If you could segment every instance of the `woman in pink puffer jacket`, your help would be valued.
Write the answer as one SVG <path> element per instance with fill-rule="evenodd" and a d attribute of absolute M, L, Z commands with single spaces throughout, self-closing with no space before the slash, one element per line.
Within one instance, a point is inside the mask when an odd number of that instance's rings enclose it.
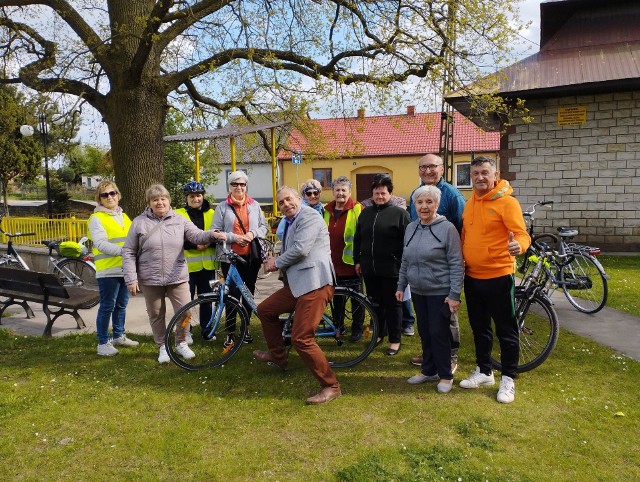
<path fill-rule="evenodd" d="M 149 205 L 144 212 L 133 220 L 122 250 L 124 277 L 129 292 L 133 297 L 141 290 L 144 296 L 150 324 L 155 342 L 159 349 L 158 362 L 167 364 L 170 360 L 165 348 L 166 314 L 165 296 L 169 298 L 175 312 L 191 300 L 188 281 L 188 271 L 183 249 L 185 239 L 194 244 L 206 244 L 220 236 L 212 231 L 202 231 L 186 218 L 175 213 L 170 205 L 170 195 L 164 186 L 156 184 L 149 187 L 144 194 Z M 187 360 L 196 356 L 186 342 L 187 330 L 176 335 L 176 351 Z"/>

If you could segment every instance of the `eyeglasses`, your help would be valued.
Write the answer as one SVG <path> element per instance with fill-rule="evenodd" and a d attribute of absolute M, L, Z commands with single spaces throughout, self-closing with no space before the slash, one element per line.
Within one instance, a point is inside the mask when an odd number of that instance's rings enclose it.
<path fill-rule="evenodd" d="M 229 184 L 233 187 L 245 187 L 246 185 L 246 183 L 233 182 Z"/>
<path fill-rule="evenodd" d="M 112 191 L 108 192 L 104 192 L 99 195 L 101 198 L 105 199 L 109 197 L 116 197 L 118 194 L 119 193 L 115 191 Z"/>
<path fill-rule="evenodd" d="M 419 166 L 419 170 L 423 172 L 428 170 L 432 171 L 436 170 L 436 168 L 443 165 L 444 164 L 432 164 L 430 165 L 421 165 Z"/>
<path fill-rule="evenodd" d="M 319 196 L 320 194 L 320 192 L 316 190 L 314 191 L 306 191 L 305 194 L 307 196 Z"/>

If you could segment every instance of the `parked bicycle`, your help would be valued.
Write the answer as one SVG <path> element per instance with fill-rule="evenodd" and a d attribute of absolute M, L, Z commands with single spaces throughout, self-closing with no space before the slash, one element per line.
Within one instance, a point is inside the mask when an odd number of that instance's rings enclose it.
<path fill-rule="evenodd" d="M 98 285 L 95 275 L 96 271 L 93 262 L 89 260 L 88 248 L 84 245 L 89 239 L 83 236 L 79 243 L 79 257 L 64 256 L 60 251 L 62 241 L 41 241 L 49 249 L 48 258 L 48 271 L 58 275 L 65 286 L 76 286 L 98 291 Z M 32 270 L 14 247 L 13 239 L 19 237 L 36 236 L 36 233 L 7 233 L 0 227 L 0 233 L 8 238 L 6 253 L 0 256 L 0 266 L 18 269 Z M 99 303 L 99 299 L 81 307 L 90 308 Z M 57 257 L 53 255 L 54 250 L 58 255 Z M 81 258 L 87 256 L 87 260 Z"/>
<path fill-rule="evenodd" d="M 226 280 L 212 281 L 213 292 L 200 295 L 177 312 L 168 324 L 165 342 L 167 352 L 174 363 L 187 370 L 195 370 L 222 365 L 234 356 L 241 347 L 251 313 L 247 313 L 241 301 L 229 295 L 229 288 L 233 285 L 237 287 L 250 307 L 253 314 L 257 312 L 256 302 L 237 270 L 236 263 L 245 261 L 223 244 L 223 250 L 218 259 L 231 264 Z M 377 321 L 372 305 L 364 295 L 346 287 L 336 287 L 333 299 L 328 304 L 316 332 L 316 341 L 333 367 L 350 367 L 364 360 L 375 348 L 377 337 Z M 176 350 L 176 336 L 178 331 L 188 330 L 191 324 L 193 343 L 190 347 L 196 356 L 191 359 L 185 359 Z M 293 321 L 293 313 L 283 319 L 283 336 L 289 349 L 291 345 L 291 328 Z M 210 305 L 212 315 L 204 330 L 204 338 L 199 323 L 199 313 L 204 305 Z M 356 327 L 355 331 L 363 329 L 364 333 L 358 341 L 350 341 L 353 324 L 364 323 Z M 234 332 L 236 342 L 226 347 L 223 344 L 227 335 Z"/>
<path fill-rule="evenodd" d="M 548 287 L 554 281 L 553 266 L 561 266 L 565 263 L 571 262 L 571 255 L 558 253 L 544 239 L 557 243 L 557 237 L 552 234 L 533 235 L 532 244 L 536 253 L 530 253 L 527 260 L 531 268 L 523 279 L 522 285 L 516 287 L 515 294 L 515 313 L 519 329 L 520 351 L 517 372 L 524 372 L 534 369 L 546 360 L 556 345 L 559 332 L 559 322 L 552 302 L 548 295 Z M 497 369 L 501 369 L 499 344 L 494 344 L 492 356 L 492 364 Z"/>
<path fill-rule="evenodd" d="M 573 238 L 579 234 L 578 229 L 567 227 L 558 227 L 556 241 L 556 250 L 561 255 L 567 255 L 568 262 L 561 265 L 552 264 L 552 282 L 547 288 L 549 296 L 554 289 L 561 288 L 569 302 L 579 311 L 590 314 L 598 312 L 605 306 L 608 295 L 608 276 L 603 267 L 596 257 L 601 249 L 571 242 Z M 554 201 L 539 201 L 527 209 L 523 214 L 528 225 L 528 233 L 534 238 L 535 210 L 536 206 L 552 205 Z M 521 258 L 518 267 L 518 272 L 522 274 L 524 282 L 527 272 L 533 267 L 529 259 L 532 254 L 538 254 L 533 243 Z"/>

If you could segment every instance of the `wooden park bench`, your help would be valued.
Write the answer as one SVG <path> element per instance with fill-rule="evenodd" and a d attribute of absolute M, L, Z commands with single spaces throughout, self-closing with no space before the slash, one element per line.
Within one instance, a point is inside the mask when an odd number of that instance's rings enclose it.
<path fill-rule="evenodd" d="M 68 314 L 75 318 L 79 330 L 87 326 L 78 311 L 99 298 L 99 292 L 80 287 L 64 286 L 58 276 L 54 274 L 0 267 L 0 324 L 4 312 L 10 305 L 21 305 L 29 319 L 35 316 L 27 302 L 41 303 L 47 319 L 47 323 L 43 335 L 45 337 L 50 337 L 53 324 L 60 316 Z M 59 309 L 52 310 L 52 306 Z"/>

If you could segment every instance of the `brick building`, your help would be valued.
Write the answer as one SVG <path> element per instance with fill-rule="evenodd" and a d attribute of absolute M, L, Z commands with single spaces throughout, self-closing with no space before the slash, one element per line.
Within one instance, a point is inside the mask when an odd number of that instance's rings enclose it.
<path fill-rule="evenodd" d="M 505 69 L 499 92 L 502 97 L 526 99 L 533 121 L 527 124 L 516 120 L 501 139 L 500 160 L 501 176 L 511 182 L 523 207 L 542 199 L 555 201 L 551 209 L 541 210 L 540 222 L 550 230 L 562 225 L 578 227 L 581 233 L 579 241 L 600 246 L 609 251 L 640 251 L 640 74 L 640 2 L 625 0 L 566 0 L 541 3 L 541 51 Z M 472 116 L 467 99 L 453 95 L 447 101 L 466 115 Z M 492 128 L 500 128 L 500 122 L 495 118 Z"/>

